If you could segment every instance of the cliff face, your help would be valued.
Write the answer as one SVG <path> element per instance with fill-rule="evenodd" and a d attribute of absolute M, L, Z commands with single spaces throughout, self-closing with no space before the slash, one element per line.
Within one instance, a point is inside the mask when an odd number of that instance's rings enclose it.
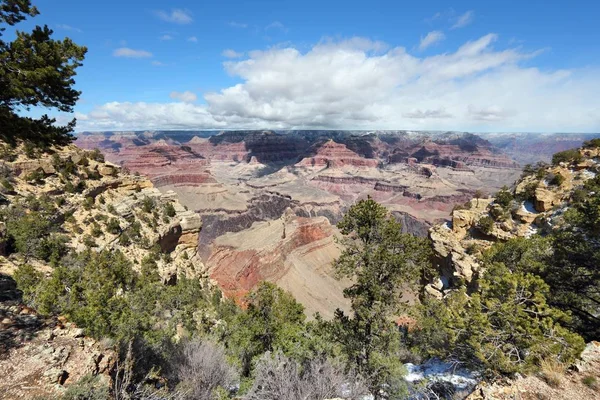
<path fill-rule="evenodd" d="M 458 282 L 474 283 L 481 272 L 477 257 L 482 251 L 498 241 L 503 241 L 516 237 L 528 237 L 536 233 L 543 233 L 562 223 L 562 215 L 567 208 L 575 190 L 600 172 L 599 149 L 580 149 L 583 160 L 575 165 L 564 163 L 558 165 L 541 168 L 538 172 L 524 177 L 517 182 L 510 194 L 513 199 L 508 206 L 502 206 L 493 198 L 472 199 L 451 214 L 451 221 L 431 227 L 428 231 L 434 251 L 436 264 L 442 277 L 441 282 L 433 282 L 425 289 L 431 294 L 437 297 L 441 297 Z M 561 175 L 561 180 L 549 179 Z M 481 223 L 487 219 L 488 227 Z"/>
<path fill-rule="evenodd" d="M 307 315 L 311 316 L 318 311 L 326 318 L 331 318 L 336 308 L 348 310 L 349 303 L 343 296 L 342 290 L 348 282 L 338 281 L 332 277 L 331 263 L 341 253 L 333 240 L 335 229 L 325 217 L 311 218 L 296 217 L 289 208 L 280 219 L 263 222 L 256 222 L 248 229 L 235 233 L 228 233 L 217 238 L 211 246 L 211 254 L 206 263 L 209 269 L 211 278 L 218 282 L 228 296 L 239 300 L 261 281 L 266 280 L 276 283 L 283 288 L 290 291 L 306 308 Z"/>
<path fill-rule="evenodd" d="M 174 192 L 161 193 L 148 178 L 123 172 L 120 167 L 110 163 L 90 158 L 89 153 L 74 146 L 69 146 L 62 149 L 56 149 L 53 155 L 41 154 L 35 160 L 26 158 L 21 152 L 16 160 L 2 162 L 2 169 L 11 172 L 11 190 L 5 189 L 3 195 L 8 204 L 17 203 L 28 196 L 60 196 L 62 199 L 56 210 L 57 216 L 69 216 L 62 226 L 64 235 L 69 239 L 68 246 L 79 251 L 85 249 L 84 237 L 94 237 L 95 250 L 107 248 L 120 250 L 132 261 L 141 259 L 150 254 L 153 244 L 171 242 L 170 249 L 176 270 L 161 270 L 164 280 L 173 279 L 176 273 L 187 273 L 187 263 L 179 258 L 184 255 L 198 265 L 194 269 L 202 269 L 200 260 L 195 257 L 201 221 L 198 215 L 185 209 Z M 69 165 L 73 170 L 69 179 L 71 185 L 83 187 L 71 193 L 59 171 Z M 143 244 L 123 240 L 136 221 L 140 225 L 135 234 L 143 238 Z M 10 262 L 0 263 L 0 272 L 9 272 L 12 268 Z M 168 205 L 174 209 L 171 216 L 160 216 Z M 101 228 L 113 219 L 113 224 L 118 224 L 111 230 Z M 30 179 L 32 172 L 40 177 L 34 181 Z M 99 233 L 93 231 L 96 226 L 100 229 Z M 151 204 L 144 209 L 144 203 Z"/>
<path fill-rule="evenodd" d="M 124 172 L 121 167 L 104 161 L 101 154 L 83 150 L 72 145 L 28 158 L 22 148 L 12 150 L 0 143 L 2 149 L 0 201 L 3 213 L 30 213 L 41 208 L 51 209 L 51 222 L 66 247 L 79 252 L 89 248 L 96 251 L 104 249 L 121 251 L 132 263 L 135 268 L 140 268 L 141 260 L 155 253 L 154 247 L 158 246 L 163 254 L 156 261 L 159 274 L 164 284 L 173 284 L 181 275 L 196 279 L 205 275 L 204 265 L 197 255 L 198 237 L 201 226 L 200 217 L 180 204 L 174 192 L 159 192 L 149 179 Z M 11 276 L 20 265 L 27 263 L 44 274 L 49 274 L 53 267 L 41 258 L 25 256 L 21 251 L 15 252 L 6 238 L 7 226 L 0 222 L 0 306 L 0 387 L 0 392 L 7 398 L 57 397 L 70 385 L 86 375 L 98 376 L 101 386 L 107 386 L 117 358 L 114 349 L 104 343 L 85 336 L 83 331 L 63 317 L 45 318 L 21 303 L 20 294 Z"/>
<path fill-rule="evenodd" d="M 453 205 L 469 199 L 476 189 L 495 191 L 505 184 L 511 184 L 520 172 L 516 164 L 486 141 L 474 135 L 447 133 L 315 131 L 303 131 L 280 133 L 269 131 L 237 131 L 214 134 L 199 132 L 157 132 L 81 134 L 76 142 L 87 148 L 99 147 L 111 161 L 149 176 L 153 184 L 163 192 L 174 191 L 182 203 L 201 217 L 203 226 L 199 236 L 199 255 L 228 294 L 237 297 L 249 290 L 259 279 L 278 280 L 280 275 L 267 271 L 285 271 L 316 270 L 320 268 L 319 247 L 309 247 L 305 244 L 277 239 L 279 248 L 293 253 L 301 248 L 311 256 L 285 258 L 286 268 L 281 268 L 281 258 L 262 258 L 235 246 L 226 251 L 213 245 L 232 234 L 247 235 L 258 225 L 278 221 L 289 208 L 295 218 L 306 219 L 304 224 L 321 226 L 323 216 L 333 226 L 354 202 L 369 195 L 387 207 L 402 221 L 406 231 L 425 236 L 429 226 L 447 217 Z M 328 271 L 312 275 L 313 283 L 306 286 L 305 305 L 323 313 L 330 312 L 325 303 L 312 301 L 322 295 L 317 291 L 334 284 Z M 254 259 L 248 276 L 235 274 L 226 280 L 217 263 L 226 254 L 224 261 Z M 330 241 L 335 230 L 325 229 Z"/>

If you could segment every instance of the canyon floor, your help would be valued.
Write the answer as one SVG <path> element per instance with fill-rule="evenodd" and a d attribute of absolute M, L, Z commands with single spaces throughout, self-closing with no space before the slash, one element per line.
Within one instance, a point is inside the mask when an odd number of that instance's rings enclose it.
<path fill-rule="evenodd" d="M 341 252 L 334 239 L 339 233 L 334 226 L 349 206 L 359 199 L 370 196 L 390 209 L 402 222 L 405 231 L 424 236 L 431 224 L 445 220 L 454 206 L 470 199 L 476 191 L 493 193 L 504 185 L 510 185 L 521 175 L 520 165 L 491 143 L 475 135 L 459 133 L 304 131 L 282 134 L 269 131 L 213 132 L 104 132 L 79 134 L 76 144 L 85 148 L 100 148 L 109 160 L 148 177 L 162 193 L 175 192 L 183 205 L 202 216 L 202 229 L 199 236 L 198 252 L 210 275 L 228 296 L 239 300 L 261 280 L 269 280 L 292 292 L 305 306 L 308 315 L 318 312 L 329 318 L 337 308 L 347 309 L 348 305 L 341 293 L 348 283 L 334 278 L 331 263 Z"/>

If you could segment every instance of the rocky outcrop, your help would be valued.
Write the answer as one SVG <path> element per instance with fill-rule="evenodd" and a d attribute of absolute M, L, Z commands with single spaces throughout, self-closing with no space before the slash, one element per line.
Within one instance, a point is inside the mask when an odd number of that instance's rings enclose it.
<path fill-rule="evenodd" d="M 424 235 L 431 224 L 447 218 L 452 206 L 466 201 L 477 188 L 494 192 L 505 184 L 511 184 L 520 173 L 515 164 L 486 141 L 476 136 L 456 133 L 310 131 L 277 132 L 269 131 L 229 131 L 225 132 L 153 132 L 84 134 L 79 138 L 85 146 L 102 148 L 108 159 L 149 176 L 153 184 L 164 193 L 170 190 L 176 192 L 182 204 L 202 217 L 203 225 L 199 237 L 198 254 L 202 261 L 215 260 L 215 251 L 222 251 L 211 245 L 229 235 L 253 231 L 253 226 L 279 220 L 288 208 L 298 217 L 316 221 L 325 216 L 330 224 L 335 224 L 347 208 L 357 200 L 370 196 L 390 209 L 403 223 L 404 231 Z M 175 227 L 168 225 L 153 236 L 164 250 L 170 250 L 186 236 Z M 308 257 L 309 271 L 318 269 L 321 262 L 317 257 Z M 310 305 L 315 290 L 309 290 L 303 301 Z M 329 282 L 327 276 L 317 274 L 312 277 L 318 282 Z M 118 206 L 119 215 L 127 215 L 127 207 Z M 250 282 L 255 277 L 253 273 L 247 276 Z M 235 295 L 236 290 L 224 291 Z M 245 280 L 241 275 L 233 279 Z M 179 254 L 176 246 L 173 254 Z"/>
<path fill-rule="evenodd" d="M 365 158 L 350 150 L 344 144 L 338 143 L 331 139 L 321 145 L 317 145 L 314 155 L 305 158 L 295 165 L 305 167 L 338 168 L 347 166 L 356 167 L 362 167 L 375 168 L 379 165 L 379 160 Z"/>
<path fill-rule="evenodd" d="M 15 203 L 29 195 L 40 196 L 46 194 L 61 198 L 56 212 L 59 216 L 70 215 L 67 222 L 60 221 L 70 248 L 80 251 L 93 244 L 93 249 L 118 249 L 137 266 L 140 260 L 149 255 L 153 244 L 159 244 L 163 252 L 171 253 L 172 262 L 168 263 L 158 259 L 159 271 L 165 281 L 172 281 L 179 275 L 200 276 L 205 268 L 197 254 L 198 237 L 201 225 L 200 217 L 180 204 L 174 192 L 161 193 L 148 178 L 127 173 L 119 166 L 106 162 L 90 153 L 73 146 L 68 146 L 55 150 L 53 155 L 41 154 L 34 160 L 29 160 L 22 154 L 14 161 L 4 163 L 6 169 L 13 172 L 12 191 L 5 194 L 8 203 Z M 44 171 L 43 180 L 26 180 L 27 174 L 30 169 Z M 85 181 L 85 188 L 80 189 L 78 194 L 74 187 Z M 171 215 L 165 215 L 168 204 L 174 210 Z M 63 175 L 65 167 L 70 170 L 68 178 Z M 66 179 L 71 184 L 73 189 L 66 190 Z M 110 219 L 113 227 L 107 228 Z M 0 272 L 5 272 L 0 264 Z"/>
<path fill-rule="evenodd" d="M 280 219 L 254 223 L 249 229 L 234 233 L 225 234 L 217 238 L 211 246 L 211 254 L 206 263 L 212 277 L 228 296 L 239 300 L 261 281 L 266 280 L 276 283 L 293 294 L 306 307 L 309 317 L 316 311 L 327 317 L 331 317 L 336 308 L 348 309 L 348 302 L 343 296 L 342 289 L 347 282 L 335 280 L 330 264 L 339 254 L 339 250 L 333 240 L 334 228 L 324 217 L 304 218 L 295 216 L 292 210 L 288 209 Z"/>
<path fill-rule="evenodd" d="M 453 211 L 451 223 L 433 226 L 428 232 L 433 245 L 435 263 L 444 282 L 443 290 L 435 292 L 431 285 L 425 290 L 436 297 L 441 296 L 443 291 L 450 289 L 456 284 L 466 283 L 468 287 L 476 282 L 476 278 L 481 271 L 476 256 L 495 242 L 517 237 L 527 237 L 535 233 L 550 229 L 561 224 L 563 214 L 575 189 L 599 173 L 599 168 L 594 159 L 600 155 L 600 150 L 596 149 L 580 150 L 585 161 L 577 165 L 563 164 L 551 167 L 544 167 L 535 174 L 524 177 L 517 182 L 512 193 L 514 199 L 508 206 L 502 206 L 491 199 L 474 199 Z M 553 179 L 558 175 L 563 177 L 559 180 Z M 482 225 L 485 217 L 487 223 Z"/>
<path fill-rule="evenodd" d="M 67 388 L 87 375 L 97 377 L 99 385 L 109 386 L 111 375 L 117 359 L 117 354 L 113 348 L 83 335 L 83 330 L 61 318 L 55 319 L 44 318 L 31 309 L 22 305 L 19 300 L 20 297 L 13 280 L 8 276 L 0 274 L 0 292 L 8 295 L 0 299 L 0 377 L 0 396 L 7 399 L 28 398 L 57 398 Z"/>
<path fill-rule="evenodd" d="M 191 173 L 177 172 L 168 174 L 154 176 L 152 179 L 152 183 L 159 188 L 165 186 L 173 185 L 192 186 L 196 186 L 201 185 L 207 183 L 216 183 L 216 180 L 207 172 Z"/>
<path fill-rule="evenodd" d="M 593 341 L 588 343 L 581 355 L 580 360 L 571 368 L 563 373 L 553 372 L 553 380 L 557 383 L 552 386 L 543 378 L 543 373 L 538 375 L 531 374 L 526 377 L 519 375 L 511 379 L 495 382 L 482 382 L 476 386 L 472 393 L 465 398 L 469 400 L 501 400 L 524 399 L 552 399 L 561 400 L 584 399 L 595 399 L 599 397 L 600 385 L 600 343 Z"/>

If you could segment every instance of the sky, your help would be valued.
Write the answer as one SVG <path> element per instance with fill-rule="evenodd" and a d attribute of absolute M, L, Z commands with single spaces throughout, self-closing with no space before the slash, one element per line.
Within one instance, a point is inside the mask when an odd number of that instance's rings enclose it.
<path fill-rule="evenodd" d="M 381 129 L 554 132 L 600 132 L 600 30 L 597 26 L 600 1 L 511 1 L 330 1 L 326 0 L 278 1 L 107 0 L 99 1 L 63 0 L 32 0 L 42 14 L 17 26 L 22 30 L 47 23 L 58 39 L 67 36 L 89 50 L 76 78 L 76 88 L 83 92 L 76 108 L 77 130 L 214 129 Z M 49 111 L 63 122 L 73 117 Z"/>

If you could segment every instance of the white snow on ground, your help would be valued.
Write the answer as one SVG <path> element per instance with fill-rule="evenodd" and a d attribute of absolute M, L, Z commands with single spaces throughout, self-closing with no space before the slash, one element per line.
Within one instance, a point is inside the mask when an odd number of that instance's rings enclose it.
<path fill-rule="evenodd" d="M 587 169 L 583 171 L 582 170 L 582 174 L 585 178 L 592 179 L 596 177 L 596 173 Z"/>
<path fill-rule="evenodd" d="M 524 234 L 525 237 L 528 238 L 534 235 L 538 232 L 538 228 L 533 226 L 534 225 L 530 225 L 527 230 Z"/>
<path fill-rule="evenodd" d="M 456 364 L 441 361 L 437 359 L 432 359 L 421 365 L 417 365 L 410 363 L 404 364 L 408 371 L 408 375 L 404 377 L 407 382 L 416 382 L 425 379 L 443 381 L 450 383 L 458 390 L 472 389 L 480 380 L 480 376 L 477 372 L 469 370 L 465 368 L 457 367 Z"/>
<path fill-rule="evenodd" d="M 530 214 L 538 214 L 538 212 L 536 211 L 534 206 L 532 202 L 530 201 L 524 201 L 521 206 L 521 209 L 527 213 Z"/>

